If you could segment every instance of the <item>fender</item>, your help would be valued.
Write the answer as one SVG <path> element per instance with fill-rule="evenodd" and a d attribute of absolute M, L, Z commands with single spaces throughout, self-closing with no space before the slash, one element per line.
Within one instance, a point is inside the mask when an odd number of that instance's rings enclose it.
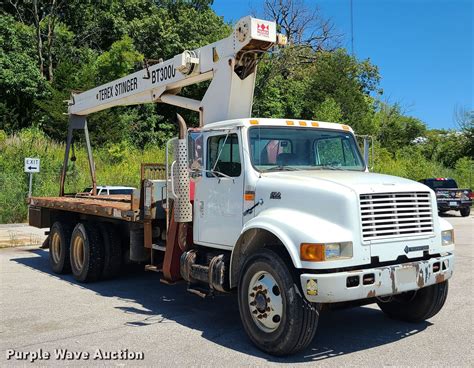
<path fill-rule="evenodd" d="M 440 229 L 442 231 L 449 230 L 453 230 L 453 226 L 446 220 L 444 218 L 438 217 Z"/>
<path fill-rule="evenodd" d="M 316 243 L 353 241 L 354 234 L 338 225 L 308 213 L 286 208 L 271 208 L 261 212 L 254 218 L 250 220 L 244 225 L 239 238 L 232 252 L 231 258 L 230 285 L 236 285 L 239 271 L 249 247 L 256 249 L 262 246 L 259 244 L 253 244 L 255 239 L 246 239 L 246 235 L 252 232 L 250 230 L 258 230 L 272 235 L 278 239 L 286 250 L 292 261 L 294 267 L 298 269 L 305 268 L 314 268 L 314 263 L 301 261 L 299 253 L 300 244 L 304 242 L 312 242 Z M 337 268 L 336 261 L 333 265 Z"/>

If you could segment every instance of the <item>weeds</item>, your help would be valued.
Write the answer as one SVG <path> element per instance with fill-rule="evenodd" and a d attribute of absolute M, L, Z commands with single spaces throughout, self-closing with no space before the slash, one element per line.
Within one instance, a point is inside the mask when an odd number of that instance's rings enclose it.
<path fill-rule="evenodd" d="M 33 183 L 33 196 L 57 196 L 59 192 L 59 180 L 64 157 L 65 145 L 51 140 L 39 129 L 30 128 L 8 137 L 0 130 L 0 140 L 0 223 L 15 223 L 25 221 L 27 216 L 27 207 L 26 200 L 28 189 L 28 175 L 23 172 L 25 157 L 37 157 L 41 159 L 40 173 L 34 174 Z M 418 180 L 429 177 L 453 177 L 461 187 L 471 187 L 473 161 L 467 158 L 463 158 L 458 161 L 455 169 L 447 169 L 437 162 L 427 160 L 416 146 L 402 148 L 395 156 L 385 149 L 380 147 L 375 148 L 374 166 L 373 171 Z M 138 187 L 140 178 L 140 165 L 144 162 L 164 162 L 164 150 L 156 147 L 149 147 L 141 151 L 128 143 L 122 143 L 96 148 L 93 153 L 95 161 L 97 180 L 98 185 L 122 185 Z M 65 185 L 65 193 L 76 193 L 91 185 L 90 181 L 86 149 L 76 147 L 75 154 L 78 160 L 69 163 L 67 179 Z"/>

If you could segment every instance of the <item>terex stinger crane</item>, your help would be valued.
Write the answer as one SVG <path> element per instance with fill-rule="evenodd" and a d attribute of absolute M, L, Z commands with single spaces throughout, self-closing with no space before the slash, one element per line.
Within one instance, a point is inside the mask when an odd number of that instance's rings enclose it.
<path fill-rule="evenodd" d="M 60 196 L 64 194 L 65 171 L 73 129 L 85 129 L 86 141 L 89 142 L 86 119 L 86 115 L 113 107 L 150 103 L 164 103 L 200 112 L 200 125 L 236 118 L 250 118 L 255 83 L 257 62 L 262 53 L 277 45 L 286 45 L 286 37 L 276 33 L 276 23 L 245 16 L 238 22 L 232 34 L 224 39 L 192 51 L 186 51 L 170 59 L 148 67 L 135 73 L 79 94 L 73 93 L 70 101 L 68 110 L 70 121 L 66 158 L 61 180 L 61 191 Z M 184 87 L 201 82 L 212 80 L 201 102 L 178 95 Z M 90 146 L 87 142 L 94 192 L 96 185 Z"/>

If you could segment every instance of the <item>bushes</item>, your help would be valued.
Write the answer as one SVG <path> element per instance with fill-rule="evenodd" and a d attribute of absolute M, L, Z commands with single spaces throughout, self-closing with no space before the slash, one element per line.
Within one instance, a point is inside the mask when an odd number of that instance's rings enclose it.
<path fill-rule="evenodd" d="M 444 166 L 439 162 L 428 159 L 424 156 L 422 149 L 419 146 L 413 145 L 411 146 L 406 146 L 398 150 L 394 155 L 386 149 L 379 146 L 375 148 L 374 166 L 372 171 L 392 175 L 408 178 L 417 181 L 421 179 L 433 177 L 450 177 L 455 179 L 460 187 L 466 188 L 470 188 L 472 184 L 474 167 L 474 160 L 465 157 L 461 158 L 456 162 L 455 169 L 451 169 Z"/>
<path fill-rule="evenodd" d="M 44 135 L 42 131 L 36 128 L 28 128 L 14 135 L 8 137 L 0 130 L 0 223 L 22 222 L 26 220 L 27 210 L 26 201 L 28 190 L 28 174 L 23 173 L 25 157 L 37 157 L 41 159 L 40 173 L 33 175 L 33 196 L 57 196 L 59 192 L 59 183 L 64 154 L 65 145 L 53 141 Z M 139 150 L 128 144 L 123 144 L 94 149 L 94 157 L 96 166 L 97 184 L 102 185 L 122 185 L 138 187 L 140 178 L 140 163 L 145 162 L 164 162 L 164 152 L 161 148 L 149 147 L 143 151 Z M 86 150 L 76 147 L 76 163 L 69 162 L 65 188 L 66 193 L 75 193 L 91 185 Z"/>
<path fill-rule="evenodd" d="M 33 196 L 58 196 L 60 175 L 64 154 L 64 144 L 52 141 L 39 128 L 29 128 L 9 137 L 0 129 L 0 223 L 25 221 L 27 213 L 26 199 L 28 190 L 28 175 L 23 172 L 25 157 L 37 157 L 41 159 L 41 172 L 34 175 Z M 473 175 L 474 161 L 466 157 L 459 159 L 455 165 L 455 169 L 448 169 L 438 162 L 426 158 L 422 147 L 415 145 L 406 146 L 393 153 L 377 145 L 375 149 L 374 166 L 372 171 L 418 180 L 429 177 L 453 177 L 461 187 L 470 187 Z M 133 144 L 123 142 L 94 149 L 97 180 L 98 185 L 122 185 L 138 187 L 140 176 L 140 164 L 146 162 L 164 162 L 165 158 L 164 150 L 154 146 L 150 146 L 143 150 L 137 149 Z M 82 190 L 90 184 L 87 156 L 85 149 L 76 147 L 76 161 L 69 163 L 65 189 L 66 193 L 74 193 Z"/>

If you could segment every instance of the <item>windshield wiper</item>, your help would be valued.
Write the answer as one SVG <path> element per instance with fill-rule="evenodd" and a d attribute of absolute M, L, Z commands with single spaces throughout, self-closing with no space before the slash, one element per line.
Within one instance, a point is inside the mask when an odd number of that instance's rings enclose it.
<path fill-rule="evenodd" d="M 289 166 L 285 166 L 281 165 L 279 166 L 275 166 L 268 169 L 263 170 L 263 172 L 278 171 L 297 171 L 301 170 L 301 169 Z"/>
<path fill-rule="evenodd" d="M 346 170 L 343 167 L 339 166 L 323 165 L 319 166 L 315 166 L 314 169 L 320 170 L 324 169 L 333 170 Z"/>

